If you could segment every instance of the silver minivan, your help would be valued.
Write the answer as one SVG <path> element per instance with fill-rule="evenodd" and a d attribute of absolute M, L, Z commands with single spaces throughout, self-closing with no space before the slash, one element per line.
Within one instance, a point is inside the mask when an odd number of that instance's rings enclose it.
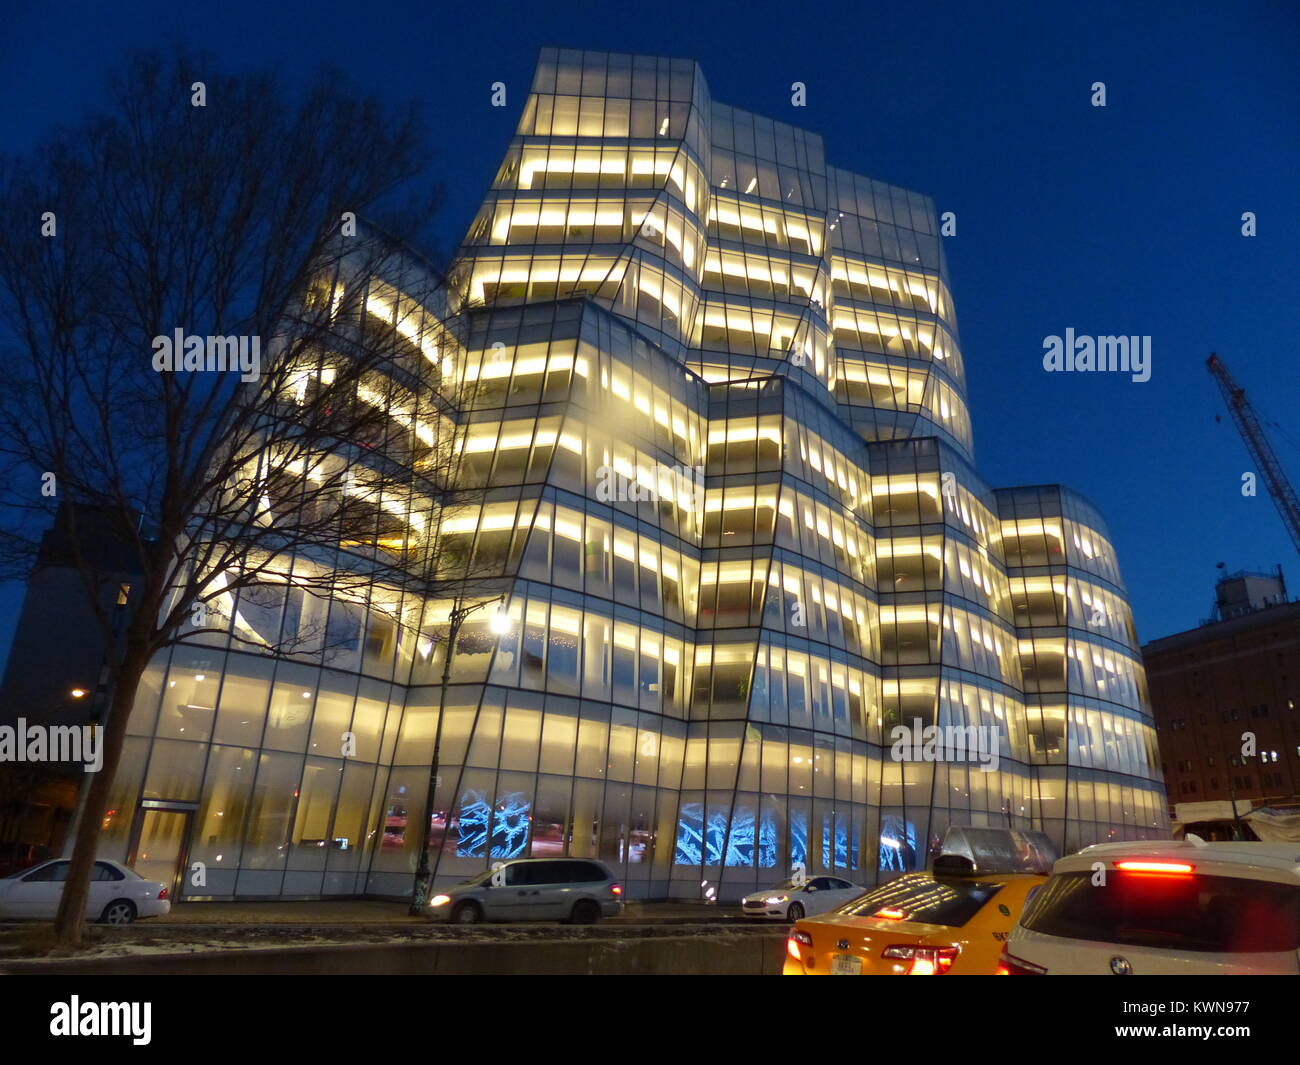
<path fill-rule="evenodd" d="M 566 921 L 577 924 L 593 924 L 603 916 L 616 916 L 621 910 L 622 888 L 608 868 L 599 861 L 575 858 L 534 858 L 498 862 L 494 867 L 456 886 L 436 891 L 429 900 L 425 911 L 431 920 L 468 924 L 486 921 Z"/>

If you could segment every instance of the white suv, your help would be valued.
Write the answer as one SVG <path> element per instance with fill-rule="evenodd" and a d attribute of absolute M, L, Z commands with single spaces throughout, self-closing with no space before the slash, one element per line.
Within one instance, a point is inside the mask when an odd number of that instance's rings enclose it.
<path fill-rule="evenodd" d="M 426 913 L 430 920 L 457 923 L 477 923 L 483 921 L 568 921 L 575 924 L 594 924 L 601 918 L 617 916 L 621 911 L 622 887 L 602 862 L 589 859 L 532 858 L 501 862 L 461 884 L 443 889 L 434 894 L 427 904 Z"/>
<path fill-rule="evenodd" d="M 1205 842 L 1193 836 L 1186 840 L 1099 844 L 1057 861 L 1051 877 L 1032 897 L 1005 945 L 998 971 L 1000 975 L 1087 974 L 1300 974 L 1300 843 Z"/>

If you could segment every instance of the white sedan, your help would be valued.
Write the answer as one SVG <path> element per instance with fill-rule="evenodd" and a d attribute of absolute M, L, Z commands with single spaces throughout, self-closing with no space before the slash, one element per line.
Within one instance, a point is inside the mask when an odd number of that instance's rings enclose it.
<path fill-rule="evenodd" d="M 826 912 L 863 894 L 867 889 L 837 877 L 822 876 L 810 878 L 801 883 L 790 879 L 773 888 L 753 893 L 742 898 L 742 912 L 745 917 L 797 921 L 803 917 Z"/>
<path fill-rule="evenodd" d="M 139 918 L 166 915 L 171 907 L 167 887 L 161 883 L 145 880 L 127 866 L 117 862 L 99 859 L 93 865 L 85 919 L 111 924 L 128 924 Z M 70 863 L 65 859 L 55 859 L 0 879 L 0 919 L 51 919 L 56 916 Z"/>
<path fill-rule="evenodd" d="M 1050 877 L 1031 900 L 1003 946 L 998 975 L 1239 975 L 1300 974 L 1300 842 L 1206 841 L 1189 834 L 1184 840 L 1114 842 L 1094 845 L 1057 861 Z"/>

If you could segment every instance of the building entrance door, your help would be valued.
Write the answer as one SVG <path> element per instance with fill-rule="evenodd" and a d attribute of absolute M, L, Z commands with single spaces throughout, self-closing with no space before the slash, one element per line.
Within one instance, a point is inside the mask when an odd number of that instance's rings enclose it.
<path fill-rule="evenodd" d="M 193 813 L 191 809 L 154 808 L 141 809 L 138 817 L 135 841 L 128 863 L 137 873 L 146 879 L 163 883 L 168 889 L 169 897 L 178 900 L 188 849 L 189 832 Z"/>

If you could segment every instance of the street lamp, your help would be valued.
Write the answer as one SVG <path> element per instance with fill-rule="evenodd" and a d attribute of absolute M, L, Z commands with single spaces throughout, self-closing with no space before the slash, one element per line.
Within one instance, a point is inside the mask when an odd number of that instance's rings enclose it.
<path fill-rule="evenodd" d="M 434 807 L 435 791 L 439 770 L 440 748 L 445 710 L 446 693 L 451 673 L 452 657 L 460 627 L 468 616 L 479 609 L 504 600 L 504 594 L 491 599 L 467 605 L 457 596 L 449 613 L 449 623 L 439 699 L 438 714 L 421 830 L 420 851 L 409 912 L 414 916 L 421 913 L 428 896 L 431 878 L 428 855 L 428 835 Z M 490 628 L 496 635 L 509 631 L 510 620 L 504 610 L 498 610 L 492 617 Z"/>

